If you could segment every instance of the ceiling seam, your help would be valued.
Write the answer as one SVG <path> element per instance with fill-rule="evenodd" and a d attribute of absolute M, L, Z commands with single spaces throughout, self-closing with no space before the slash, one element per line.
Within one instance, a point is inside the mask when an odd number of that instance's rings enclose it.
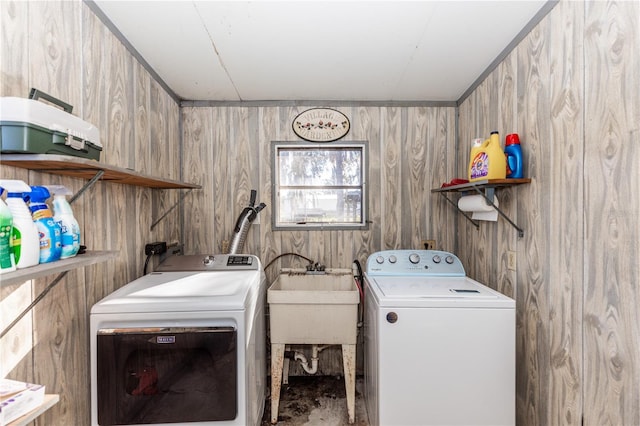
<path fill-rule="evenodd" d="M 408 60 L 403 70 L 399 79 L 396 83 L 396 86 L 393 92 L 397 93 L 397 90 L 404 78 L 410 65 L 413 61 L 415 57 L 416 51 L 417 53 L 419 47 L 422 43 L 428 28 L 432 20 L 434 14 L 430 15 L 427 20 L 423 28 L 423 30 L 414 47 L 413 51 Z"/>
<path fill-rule="evenodd" d="M 239 92 L 237 87 L 226 66 L 219 51 L 213 38 L 207 27 L 206 23 L 195 2 L 192 2 L 193 5 L 202 24 L 203 28 L 207 35 L 220 65 L 224 71 L 232 86 L 239 100 L 242 101 L 242 97 Z"/>

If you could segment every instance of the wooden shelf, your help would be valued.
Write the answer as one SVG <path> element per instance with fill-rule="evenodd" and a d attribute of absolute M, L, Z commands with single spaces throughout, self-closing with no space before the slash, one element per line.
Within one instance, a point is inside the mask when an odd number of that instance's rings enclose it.
<path fill-rule="evenodd" d="M 501 188 L 530 183 L 531 178 L 522 178 L 518 179 L 492 179 L 476 181 L 457 185 L 447 186 L 432 189 L 431 193 L 439 193 L 474 225 L 478 229 L 480 224 L 464 212 L 460 210 L 457 203 L 447 197 L 446 193 L 455 192 L 463 193 L 463 195 L 468 192 L 474 192 L 483 196 L 489 205 L 493 206 L 497 212 L 515 228 L 518 232 L 518 237 L 523 237 L 525 231 L 513 222 L 500 208 L 493 203 L 496 188 Z"/>
<path fill-rule="evenodd" d="M 40 264 L 10 272 L 6 272 L 0 275 L 0 282 L 2 286 L 14 284 L 49 275 L 56 274 L 109 260 L 116 257 L 117 251 L 87 251 L 87 252 L 68 259 L 64 259 L 48 263 Z"/>
<path fill-rule="evenodd" d="M 44 402 L 39 407 L 16 419 L 6 426 L 26 426 L 54 405 L 59 402 L 59 395 L 55 394 L 46 394 L 44 398 Z"/>
<path fill-rule="evenodd" d="M 477 181 L 456 185 L 437 188 L 431 190 L 432 193 L 439 192 L 457 192 L 472 191 L 476 188 L 480 189 L 506 187 L 522 184 L 526 184 L 531 182 L 531 178 L 521 178 L 519 179 L 494 179 Z"/>
<path fill-rule="evenodd" d="M 162 189 L 200 189 L 200 185 L 149 176 L 134 171 L 130 169 L 113 166 L 93 160 L 70 156 L 47 154 L 3 154 L 0 158 L 0 164 L 31 170 L 91 180 L 99 173 L 103 173 L 98 180 L 130 185 Z"/>

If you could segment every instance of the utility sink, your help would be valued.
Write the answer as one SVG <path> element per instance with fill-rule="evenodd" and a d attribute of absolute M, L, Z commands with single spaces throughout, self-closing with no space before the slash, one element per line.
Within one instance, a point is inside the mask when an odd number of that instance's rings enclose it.
<path fill-rule="evenodd" d="M 272 343 L 295 344 L 355 344 L 357 332 L 357 309 L 359 301 L 359 292 L 355 284 L 352 269 L 327 269 L 324 274 L 308 273 L 303 269 L 284 269 L 269 288 L 267 292 L 270 314 L 270 337 Z"/>

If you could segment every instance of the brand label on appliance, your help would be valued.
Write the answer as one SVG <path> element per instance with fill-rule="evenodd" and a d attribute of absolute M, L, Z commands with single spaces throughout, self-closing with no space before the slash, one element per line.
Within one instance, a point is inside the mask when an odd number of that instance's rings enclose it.
<path fill-rule="evenodd" d="M 174 344 L 176 341 L 175 336 L 157 336 L 156 339 L 156 343 L 161 344 Z"/>

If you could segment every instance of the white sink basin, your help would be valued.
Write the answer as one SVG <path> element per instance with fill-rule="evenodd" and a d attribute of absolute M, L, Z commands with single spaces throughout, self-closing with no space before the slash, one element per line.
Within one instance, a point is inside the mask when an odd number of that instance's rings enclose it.
<path fill-rule="evenodd" d="M 306 274 L 305 269 L 284 269 L 267 291 L 267 300 L 269 304 L 271 343 L 308 344 L 355 344 L 357 332 L 357 308 L 359 301 L 359 294 L 350 269 L 327 269 L 326 274 Z"/>

